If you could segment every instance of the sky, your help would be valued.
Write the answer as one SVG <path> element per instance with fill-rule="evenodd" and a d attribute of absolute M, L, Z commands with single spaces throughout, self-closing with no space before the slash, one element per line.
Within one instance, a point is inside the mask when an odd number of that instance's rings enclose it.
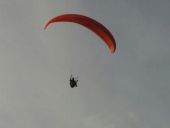
<path fill-rule="evenodd" d="M 0 2 L 0 102 L 0 127 L 5 128 L 89 128 L 169 128 L 170 124 L 170 33 L 170 19 L 169 15 L 170 9 L 170 0 L 71 0 L 69 1 L 63 0 L 2 0 Z M 113 34 L 117 43 L 117 48 L 115 53 L 111 54 L 103 41 L 92 32 L 79 25 L 70 23 L 61 23 L 50 25 L 47 31 L 43 29 L 45 23 L 49 18 L 65 13 L 75 13 L 85 15 L 95 19 L 106 26 Z M 78 87 L 73 89 L 69 88 L 69 78 L 71 74 L 79 77 Z"/>

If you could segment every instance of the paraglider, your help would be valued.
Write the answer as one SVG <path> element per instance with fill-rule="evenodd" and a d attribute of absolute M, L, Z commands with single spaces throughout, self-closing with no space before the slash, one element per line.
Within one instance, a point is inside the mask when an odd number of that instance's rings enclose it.
<path fill-rule="evenodd" d="M 45 30 L 50 24 L 60 22 L 69 22 L 76 23 L 83 26 L 87 28 L 93 32 L 103 40 L 104 42 L 108 47 L 111 53 L 114 53 L 116 49 L 116 43 L 114 38 L 111 32 L 103 25 L 97 21 L 89 17 L 78 14 L 65 14 L 61 15 L 54 17 L 47 21 L 44 27 Z M 70 87 L 72 88 L 77 87 L 78 78 L 76 81 L 72 75 L 71 74 L 70 81 Z"/>
<path fill-rule="evenodd" d="M 95 33 L 97 35 L 105 42 L 109 49 L 111 53 L 114 53 L 116 49 L 116 43 L 114 38 L 110 31 L 103 25 L 95 20 L 89 17 L 77 14 L 62 14 L 64 15 L 60 15 L 53 18 L 47 21 L 47 23 L 45 25 L 44 29 L 46 29 L 51 23 L 62 22 L 70 22 L 79 24 L 89 29 Z"/>
<path fill-rule="evenodd" d="M 71 73 L 70 82 L 70 86 L 71 88 L 78 87 L 77 85 L 78 79 L 79 78 L 75 79 L 72 75 Z"/>

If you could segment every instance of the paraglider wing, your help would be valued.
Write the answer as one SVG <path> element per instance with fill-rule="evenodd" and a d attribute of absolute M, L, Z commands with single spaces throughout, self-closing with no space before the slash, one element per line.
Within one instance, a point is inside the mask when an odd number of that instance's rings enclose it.
<path fill-rule="evenodd" d="M 116 43 L 114 38 L 110 31 L 104 26 L 100 23 L 93 19 L 86 16 L 81 15 L 77 14 L 63 14 L 65 15 L 60 15 L 53 18 L 48 21 L 45 25 L 44 29 L 46 29 L 47 28 L 49 24 L 57 22 L 71 22 L 79 24 L 89 29 L 98 35 L 107 45 L 111 52 L 112 53 L 114 53 L 116 49 Z"/>

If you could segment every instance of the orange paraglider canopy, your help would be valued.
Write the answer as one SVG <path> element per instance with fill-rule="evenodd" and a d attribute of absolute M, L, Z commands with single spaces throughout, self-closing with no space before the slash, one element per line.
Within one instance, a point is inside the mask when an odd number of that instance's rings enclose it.
<path fill-rule="evenodd" d="M 116 43 L 114 38 L 110 31 L 103 25 L 95 20 L 86 16 L 81 15 L 77 14 L 62 14 L 64 15 L 60 15 L 53 18 L 48 21 L 45 25 L 44 29 L 46 29 L 47 28 L 49 24 L 57 22 L 71 22 L 79 24 L 89 29 L 98 35 L 107 45 L 111 52 L 112 53 L 114 53 L 116 49 Z"/>

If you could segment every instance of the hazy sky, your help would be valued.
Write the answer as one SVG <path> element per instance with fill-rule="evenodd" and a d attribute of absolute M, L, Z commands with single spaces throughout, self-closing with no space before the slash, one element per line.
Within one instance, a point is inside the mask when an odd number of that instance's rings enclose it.
<path fill-rule="evenodd" d="M 170 124 L 170 32 L 170 0 L 0 0 L 0 128 L 169 128 Z M 107 27 L 114 35 L 117 42 L 117 49 L 115 54 L 110 54 L 106 46 L 100 38 L 90 31 L 83 27 L 72 23 L 60 23 L 51 25 L 47 30 L 43 30 L 44 23 L 50 18 L 65 13 L 77 13 L 89 16 L 99 21 Z M 79 74 L 79 87 L 72 89 L 69 86 L 69 79 L 71 72 L 75 75 Z"/>

